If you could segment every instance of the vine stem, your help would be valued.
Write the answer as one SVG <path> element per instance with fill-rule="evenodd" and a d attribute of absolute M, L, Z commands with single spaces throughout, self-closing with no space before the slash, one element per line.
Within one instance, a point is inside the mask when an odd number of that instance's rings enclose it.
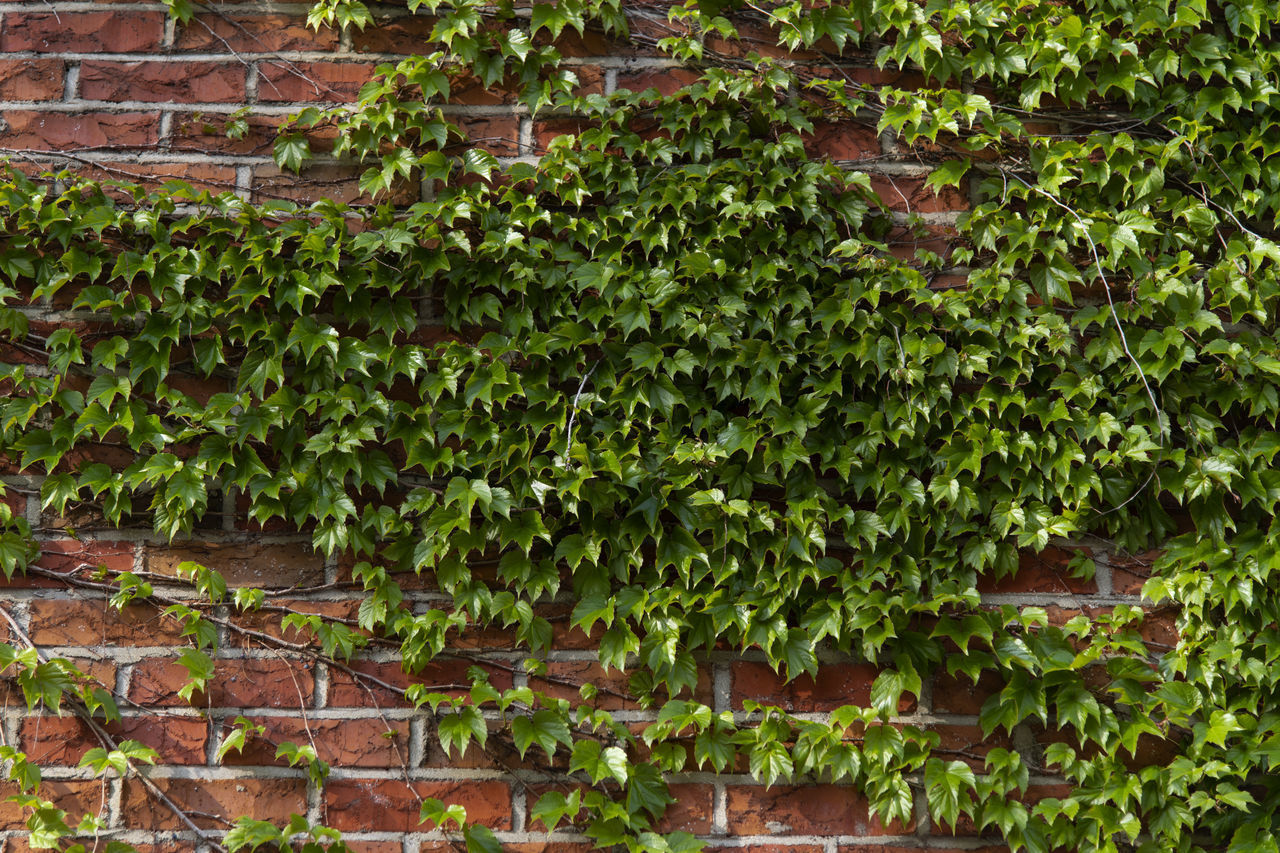
<path fill-rule="evenodd" d="M 1019 175 L 1013 173 L 1009 173 L 1031 191 L 1040 195 L 1056 206 L 1070 214 L 1080 226 L 1084 237 L 1089 246 L 1096 270 L 1103 285 L 1111 315 L 1116 327 L 1123 351 L 1136 370 L 1149 399 L 1152 403 L 1159 429 L 1160 444 L 1163 448 L 1165 436 L 1169 429 L 1168 421 L 1161 409 L 1143 368 L 1131 351 L 1124 329 L 1116 312 L 1114 301 L 1110 291 L 1110 285 L 1101 262 L 1096 243 L 1088 232 L 1088 226 L 1078 212 L 1045 190 L 1030 183 Z M 1121 503 L 1100 513 L 1104 515 L 1117 511 L 1133 501 L 1154 479 L 1156 471 L 1154 465 L 1145 482 Z"/>
<path fill-rule="evenodd" d="M 205 843 L 218 853 L 228 853 L 227 849 L 213 839 L 191 819 L 189 815 L 150 779 L 139 770 L 129 758 L 125 757 L 126 766 L 143 784 L 151 795 L 164 805 Z M 119 751 L 119 745 L 111 735 L 96 721 L 86 707 L 76 697 L 70 696 L 67 701 L 74 715 L 79 719 L 91 730 L 102 746 L 110 751 Z M 13 632 L 27 648 L 33 650 L 41 663 L 47 663 L 48 659 L 34 643 L 6 608 L 0 605 L 0 614 L 9 625 Z"/>

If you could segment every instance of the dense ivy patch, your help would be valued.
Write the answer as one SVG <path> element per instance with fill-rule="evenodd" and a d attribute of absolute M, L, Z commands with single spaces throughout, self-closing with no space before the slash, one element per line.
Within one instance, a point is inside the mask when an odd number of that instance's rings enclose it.
<path fill-rule="evenodd" d="M 553 635 L 537 604 L 571 591 L 574 625 L 599 633 L 599 661 L 632 673 L 631 689 L 659 714 L 639 736 L 604 712 L 522 688 L 495 690 L 478 669 L 468 695 L 410 691 L 449 751 L 504 738 L 520 752 L 565 753 L 580 790 L 546 793 L 531 816 L 550 828 L 572 822 L 601 844 L 648 851 L 700 849 L 692 836 L 653 832 L 669 800 L 664 773 L 743 766 L 768 783 L 804 776 L 853 784 L 885 820 L 910 817 L 913 786 L 923 786 L 933 818 L 950 826 L 963 816 L 1020 850 L 1276 851 L 1280 822 L 1277 550 L 1280 250 L 1280 76 L 1274 4 L 1104 0 L 1073 2 L 687 2 L 669 12 L 680 33 L 656 45 L 701 74 L 681 91 L 582 96 L 551 43 L 562 31 L 595 28 L 626 39 L 626 9 L 608 0 L 532 5 L 409 1 L 437 19 L 429 53 L 381 70 L 352 109 L 299 115 L 275 148 L 282 166 L 305 167 L 311 127 L 336 126 L 339 153 L 369 164 L 361 185 L 376 197 L 407 177 L 435 182 L 435 197 L 409 207 L 263 206 L 171 188 L 147 197 L 78 183 L 63 192 L 11 172 L 0 187 L 0 328 L 40 363 L 5 364 L 0 446 L 27 471 L 45 472 L 44 504 L 94 507 L 112 525 L 147 516 L 166 537 L 189 535 L 218 488 L 247 495 L 250 517 L 311 530 L 317 548 L 350 557 L 367 596 L 357 626 L 294 615 L 337 661 L 384 636 L 418 669 L 478 627 L 510 625 L 536 668 Z M 1180 637 L 1171 649 L 1143 640 L 1143 611 L 1125 606 L 1052 624 L 1043 608 L 980 607 L 978 579 L 1017 572 L 1020 554 L 1067 540 L 1128 551 L 1164 547 L 1144 594 L 1152 604 L 1176 604 Z M 822 646 L 880 665 L 870 702 L 815 721 L 763 706 L 719 714 L 692 698 L 700 656 L 718 643 L 761 652 L 789 677 L 815 671 Z M 890 211 L 866 174 L 807 156 L 803 137 L 829 115 L 856 116 L 915 152 L 938 189 L 976 182 L 976 204 L 957 225 L 965 245 L 944 258 L 910 243 L 927 237 L 927 218 Z M 937 751 L 937 734 L 893 721 L 901 697 L 938 672 L 996 676 L 1004 686 L 981 710 L 983 730 L 1008 733 L 1030 720 L 1067 733 L 1035 767 L 1015 751 L 992 749 L 979 769 Z M 517 89 L 528 108 L 576 115 L 582 127 L 536 162 L 502 166 L 482 149 L 447 156 L 460 134 L 438 109 L 461 74 Z M 112 698 L 17 642 L 0 646 L 0 662 L 35 702 L 111 717 Z M 38 796 L 38 770 L 10 747 L 0 747 L 31 808 L 35 842 L 53 844 L 78 831 Z M 242 821 L 223 844 L 341 845 L 326 829 Z M 171 604 L 194 640 L 183 660 L 197 690 L 215 668 L 208 608 Z M 805 64 L 717 53 L 746 24 L 817 58 Z M 431 573 L 454 605 L 415 615 L 399 607 L 399 572 Z M 26 524 L 1 507 L 0 567 L 9 575 L 36 559 Z M 461 809 L 428 800 L 423 819 L 461 833 L 469 850 L 500 849 Z M 33 335 L 26 306 L 48 297 L 100 318 Z M 189 566 L 198 593 L 249 612 L 266 597 Z M 908 89 L 852 83 L 845 62 L 919 72 L 924 85 Z M 85 758 L 98 772 L 129 772 L 150 753 L 128 742 Z M 366 26 L 372 16 L 357 0 L 323 0 L 312 22 Z M 1030 773 L 1065 778 L 1069 795 L 1027 802 Z M 117 604 L 154 597 L 145 578 L 111 574 Z M 175 377 L 226 377 L 229 390 L 195 399 Z M 133 461 L 114 467 L 93 455 L 104 446 L 127 448 Z M 284 757 L 327 773 L 304 746 Z"/>

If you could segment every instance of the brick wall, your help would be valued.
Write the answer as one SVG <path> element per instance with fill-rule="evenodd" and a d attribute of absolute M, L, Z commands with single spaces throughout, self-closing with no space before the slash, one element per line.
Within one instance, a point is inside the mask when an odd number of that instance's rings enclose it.
<path fill-rule="evenodd" d="M 358 603 L 343 566 L 312 554 L 305 534 L 251 532 L 230 496 L 196 541 L 167 545 L 143 529 L 105 530 L 89 518 L 55 518 L 38 507 L 38 480 L 9 469 L 10 501 L 40 533 L 43 571 L 0 587 L 0 602 L 41 649 L 77 660 L 117 696 L 125 718 L 113 731 L 152 745 L 162 758 L 150 778 L 208 829 L 224 830 L 223 816 L 285 820 L 294 811 L 344 830 L 360 850 L 383 853 L 453 849 L 416 823 L 420 797 L 461 803 L 516 851 L 579 851 L 589 846 L 568 833 L 548 839 L 526 817 L 545 777 L 535 769 L 477 754 L 450 761 L 428 735 L 428 721 L 397 694 L 407 679 L 391 652 L 372 651 L 347 668 L 319 661 L 304 637 L 284 636 L 296 646 L 281 648 L 223 631 L 218 679 L 189 705 L 175 694 L 186 673 L 174 661 L 183 642 L 177 624 L 149 606 L 113 611 L 90 582 L 71 588 L 50 575 L 96 565 L 145 573 L 161 595 L 181 599 L 185 587 L 170 582 L 181 560 L 196 560 L 224 573 L 230 583 L 280 588 L 272 602 L 299 610 L 352 618 Z M 323 161 L 299 178 L 280 173 L 270 158 L 271 129 L 285 116 L 306 105 L 348 102 L 376 65 L 419 48 L 430 25 L 400 10 L 380 10 L 380 25 L 361 33 L 311 32 L 303 25 L 304 3 L 228 2 L 210 4 L 187 26 L 175 27 L 159 2 L 0 2 L 0 144 L 29 169 L 66 165 L 87 175 L 153 180 L 172 176 L 251 198 L 359 198 L 350 164 Z M 764 787 L 742 774 L 679 776 L 667 825 L 707 837 L 711 847 L 765 853 L 999 849 L 970 831 L 952 835 L 929 825 L 921 800 L 911 825 L 881 826 L 849 788 L 824 784 Z M 74 718 L 24 713 L 20 692 L 0 681 L 3 735 L 47 767 L 51 788 L 71 810 L 96 812 L 143 850 L 191 850 L 195 839 L 134 780 L 93 783 L 75 764 L 95 742 Z M 831 656 L 817 678 L 785 683 L 758 656 L 718 653 L 705 660 L 698 692 L 717 710 L 741 709 L 743 699 L 775 703 L 799 714 L 821 715 L 839 705 L 867 702 L 875 669 Z M 923 213 L 942 252 L 964 194 L 935 197 L 922 188 L 929 167 L 864 123 L 821 126 L 810 141 L 814 150 L 871 172 L 878 190 L 899 210 Z M 1045 605 L 1055 622 L 1122 602 L 1136 604 L 1144 566 L 1096 554 L 1097 577 L 1086 583 L 1067 577 L 1065 550 L 1029 558 L 1016 578 L 984 588 L 986 604 Z M 941 753 L 977 763 L 991 746 L 1015 747 L 1033 759 L 1046 734 L 1021 728 L 1011 742 L 983 739 L 976 717 L 986 695 L 966 682 L 942 677 L 902 703 L 899 721 L 934 728 L 942 735 Z M 535 156 L 565 120 L 536 120 L 492 94 L 465 87 L 447 113 L 502 158 Z M 596 39 L 566 39 L 561 46 L 586 88 L 674 88 L 684 78 L 655 52 Z M 589 637 L 567 629 L 568 600 L 547 610 L 558 632 L 547 675 L 533 683 L 572 698 L 585 679 L 611 687 L 596 700 L 637 725 L 651 717 L 625 699 L 625 681 L 599 673 Z M 500 687 L 530 681 L 505 633 L 480 634 L 419 677 L 423 682 L 450 685 L 473 663 L 484 664 Z M 309 737 L 335 769 L 323 793 L 274 756 L 274 743 Z M 213 754 L 227 725 L 240 715 L 265 725 L 266 735 L 220 764 Z M 23 849 L 21 811 L 7 803 L 0 806 L 0 837 Z M 660 35 L 663 7 L 635 5 L 631 22 L 642 35 Z M 445 603 L 429 585 L 412 578 L 405 583 L 410 605 L 420 609 Z M 223 123 L 247 105 L 249 134 L 227 139 Z M 884 78 L 867 63 L 845 70 L 871 83 Z M 279 637 L 279 623 L 268 614 L 250 628 Z M 1167 622 L 1147 620 L 1153 639 L 1168 640 Z M 37 318 L 52 324 L 71 320 L 47 305 Z M 1039 777 L 1030 794 L 1050 795 L 1056 780 Z M 14 631 L 0 623 L 0 640 Z"/>

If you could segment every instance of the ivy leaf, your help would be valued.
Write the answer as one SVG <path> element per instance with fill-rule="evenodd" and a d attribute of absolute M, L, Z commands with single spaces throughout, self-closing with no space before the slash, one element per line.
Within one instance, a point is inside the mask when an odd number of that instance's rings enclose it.
<path fill-rule="evenodd" d="M 273 158 L 277 166 L 284 170 L 298 173 L 304 164 L 312 158 L 308 140 L 304 136 L 297 134 L 286 134 L 277 138 L 273 146 Z"/>

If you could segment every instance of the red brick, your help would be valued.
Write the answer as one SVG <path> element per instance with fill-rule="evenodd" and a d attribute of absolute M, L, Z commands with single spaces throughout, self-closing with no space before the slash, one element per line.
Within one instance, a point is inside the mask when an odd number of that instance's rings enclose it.
<path fill-rule="evenodd" d="M 927 728 L 941 736 L 939 746 L 934 749 L 934 753 L 948 760 L 963 760 L 979 771 L 984 767 L 984 758 L 991 749 L 997 748 L 1012 749 L 1012 744 L 1002 732 L 996 731 L 989 737 L 985 738 L 979 725 L 932 725 Z"/>
<path fill-rule="evenodd" d="M 64 93 L 64 61 L 55 59 L 0 60 L 0 97 L 5 100 L 36 101 L 60 100 Z"/>
<path fill-rule="evenodd" d="M 219 818 L 233 820 L 242 816 L 279 823 L 287 822 L 291 814 L 306 814 L 306 781 L 301 778 L 271 779 L 190 779 L 153 777 L 151 781 L 203 828 L 221 829 L 225 826 Z M 177 830 L 186 828 L 177 816 L 146 789 L 142 782 L 136 779 L 125 779 L 121 809 L 124 823 L 131 829 L 152 830 Z"/>
<path fill-rule="evenodd" d="M 202 765 L 206 760 L 205 752 L 209 725 L 202 719 L 189 717 L 148 715 L 127 717 L 103 726 L 117 741 L 129 739 L 138 741 L 156 750 L 160 755 L 159 764 Z M 31 760 L 44 765 L 76 766 L 86 750 L 100 746 L 98 739 L 79 719 L 72 717 L 29 716 L 23 720 L 20 737 L 23 749 Z"/>
<path fill-rule="evenodd" d="M 90 569 L 105 567 L 111 572 L 129 571 L 134 568 L 134 543 L 100 540 L 86 540 L 62 539 L 40 542 L 41 555 L 37 565 L 53 571 L 68 572 L 84 566 Z"/>
<path fill-rule="evenodd" d="M 301 703 L 310 704 L 314 684 L 312 663 L 308 661 L 290 663 L 274 658 L 262 659 L 217 659 L 214 678 L 208 686 L 207 694 L 195 694 L 192 704 L 198 707 L 252 708 L 257 707 L 298 708 Z M 169 658 L 148 658 L 137 663 L 133 675 L 130 699 L 143 705 L 178 706 L 187 704 L 176 693 L 187 680 L 187 670 Z"/>
<path fill-rule="evenodd" d="M 1091 594 L 1097 591 L 1094 579 L 1085 579 L 1072 577 L 1069 570 L 1069 562 L 1074 554 L 1069 550 L 1051 547 L 1038 553 L 1020 552 L 1018 571 L 1013 575 L 997 579 L 989 575 L 979 577 L 977 587 L 980 593 L 1018 593 L 1022 592 Z"/>
<path fill-rule="evenodd" d="M 504 843 L 502 848 L 505 853 L 591 853 L 600 849 L 593 844 L 556 841 L 536 842 Z M 421 853 L 456 853 L 457 847 L 447 842 L 427 842 L 420 847 Z"/>
<path fill-rule="evenodd" d="M 368 63 L 300 62 L 296 63 L 263 63 L 259 68 L 258 99 L 264 102 L 345 102 L 354 101 L 359 90 L 372 76 L 374 66 Z"/>
<path fill-rule="evenodd" d="M 435 798 L 446 804 L 459 804 L 467 808 L 467 821 L 481 824 L 496 830 L 511 829 L 511 793 L 509 785 L 502 781 L 420 782 L 411 785 L 401 780 L 381 779 L 360 780 L 344 779 L 330 782 L 325 789 L 329 825 L 342 831 L 363 831 L 374 827 L 383 832 L 404 832 L 425 831 L 428 827 L 419 823 L 420 804 L 422 799 Z"/>
<path fill-rule="evenodd" d="M 890 846 L 874 844 L 852 844 L 850 845 L 840 845 L 836 848 L 839 853 L 926 853 L 984 853 L 1009 853 L 1009 847 L 1005 845 L 986 845 L 979 847 L 939 847 L 932 844 L 926 848 L 922 845 L 905 846 L 897 845 Z M 940 830 L 935 824 L 933 834 L 950 834 L 946 829 Z"/>
<path fill-rule="evenodd" d="M 967 197 L 959 190 L 953 187 L 943 187 L 936 191 L 926 186 L 923 178 L 880 175 L 871 175 L 871 188 L 892 210 L 919 213 L 963 211 L 969 208 Z"/>
<path fill-rule="evenodd" d="M 946 713 L 970 715 L 977 715 L 988 698 L 1000 692 L 1005 684 L 998 674 L 988 671 L 982 673 L 976 686 L 966 675 L 960 674 L 951 677 L 941 670 L 935 677 L 932 696 L 933 708 L 936 713 Z"/>
<path fill-rule="evenodd" d="M 101 808 L 104 819 L 106 807 L 105 781 L 56 781 L 44 780 L 40 786 L 40 796 L 51 801 L 59 808 L 68 812 L 70 821 L 73 825 L 85 814 L 99 815 Z M 7 781 L 0 782 L 0 830 L 26 829 L 27 810 L 6 799 L 19 792 L 16 786 Z"/>
<path fill-rule="evenodd" d="M 144 565 L 148 571 L 174 576 L 183 562 L 193 562 L 218 571 L 231 586 L 249 586 L 259 588 L 284 588 L 316 585 L 324 582 L 324 557 L 303 543 L 262 544 L 250 542 L 225 543 L 205 542 L 185 542 L 172 545 L 147 545 L 144 550 Z"/>
<path fill-rule="evenodd" d="M 770 705 L 778 705 L 793 713 L 826 712 L 845 705 L 869 705 L 871 687 L 879 670 L 870 664 L 831 664 L 820 667 L 816 679 L 804 674 L 790 682 L 763 662 L 736 661 L 732 665 L 732 699 L 734 708 L 740 709 L 744 700 L 748 699 Z M 898 708 L 905 713 L 915 707 L 915 697 L 904 693 Z"/>
<path fill-rule="evenodd" d="M 422 15 L 385 19 L 360 31 L 353 32 L 353 46 L 356 51 L 365 52 L 407 55 L 419 54 L 430 44 L 430 36 L 436 22 L 433 17 Z"/>
<path fill-rule="evenodd" d="M 30 636 L 37 645 L 60 646 L 132 645 L 161 646 L 182 642 L 181 623 L 163 616 L 159 608 L 141 604 L 118 610 L 103 600 L 34 599 L 30 604 Z"/>
<path fill-rule="evenodd" d="M 1179 633 L 1177 627 L 1177 613 L 1172 609 L 1163 609 L 1145 613 L 1143 621 L 1137 630 L 1145 642 L 1161 647 L 1169 649 L 1173 648 L 1179 642 Z"/>
<path fill-rule="evenodd" d="M 595 30 L 588 30 L 581 35 L 567 27 L 554 42 L 546 31 L 541 31 L 534 41 L 538 45 L 553 44 L 562 57 L 580 58 L 598 56 L 634 55 L 635 51 L 634 46 L 625 43 L 613 41 L 603 33 Z"/>
<path fill-rule="evenodd" d="M 172 181 L 180 181 L 189 184 L 197 191 L 220 192 L 234 189 L 236 176 L 234 167 L 199 163 L 172 163 L 140 164 L 128 162 L 104 162 L 91 166 L 78 164 L 68 168 L 83 179 L 104 182 L 118 182 L 140 186 L 145 192 L 151 192 Z M 83 455 L 122 470 L 133 457 L 127 450 L 111 452 L 112 448 L 102 448 Z M 131 195 L 122 189 L 106 188 L 107 195 L 127 201 L 131 200 Z M 182 448 L 170 446 L 170 451 L 182 455 Z M 77 454 L 73 450 L 68 460 Z"/>
<path fill-rule="evenodd" d="M 549 147 L 552 140 L 561 135 L 576 135 L 597 124 L 584 119 L 559 118 L 535 121 L 533 125 L 533 143 L 537 152 L 545 152 Z"/>
<path fill-rule="evenodd" d="M 928 252 L 946 259 L 953 248 L 963 243 L 954 226 L 925 226 L 909 228 L 904 227 L 891 229 L 885 240 L 891 255 L 902 260 L 913 260 L 918 258 L 921 253 Z"/>
<path fill-rule="evenodd" d="M 515 156 L 518 152 L 519 128 L 518 122 L 515 118 L 503 117 L 479 117 L 459 116 L 456 121 L 467 137 L 466 148 L 476 147 L 484 149 L 497 156 Z"/>
<path fill-rule="evenodd" d="M 1111 555 L 1113 592 L 1118 595 L 1139 595 L 1146 580 L 1151 576 L 1153 563 L 1161 556 L 1161 551 L 1149 551 L 1129 557 Z"/>
<path fill-rule="evenodd" d="M 268 199 L 282 199 L 306 204 L 325 199 L 343 204 L 362 205 L 371 204 L 371 198 L 360 189 L 358 181 L 365 167 L 336 164 L 322 164 L 305 167 L 300 175 L 281 170 L 272 164 L 254 168 L 252 190 L 255 203 Z M 388 194 L 379 195 L 378 201 L 389 201 L 400 206 L 418 201 L 420 191 L 418 183 L 399 179 Z"/>
<path fill-rule="evenodd" d="M 80 94 L 85 100 L 197 103 L 236 103 L 244 100 L 245 67 L 237 62 L 110 62 L 93 60 L 82 63 L 80 70 Z"/>
<path fill-rule="evenodd" d="M 0 30 L 0 52 L 34 51 L 40 53 L 61 52 L 84 53 L 106 52 L 117 53 L 133 53 L 158 49 L 163 35 L 164 17 L 163 12 L 67 12 L 34 11 L 29 13 L 5 12 Z"/>
<path fill-rule="evenodd" d="M 321 643 L 310 630 L 299 631 L 292 627 L 287 629 L 282 626 L 282 620 L 286 614 L 273 610 L 248 611 L 236 617 L 236 625 L 293 643 L 308 642 L 319 649 Z M 357 617 L 360 600 L 340 601 L 324 601 L 273 599 L 271 603 L 297 613 L 321 616 L 331 620 L 353 620 Z M 356 630 L 362 635 L 367 636 L 367 632 Z"/>
<path fill-rule="evenodd" d="M 227 12 L 215 15 L 198 15 L 189 23 L 178 28 L 175 34 L 174 49 L 180 51 L 255 53 L 272 53 L 291 50 L 324 51 L 337 49 L 339 41 L 338 32 L 330 28 L 311 30 L 302 15 L 268 14 L 239 14 Z"/>
<path fill-rule="evenodd" d="M 767 789 L 763 786 L 729 786 L 727 790 L 728 834 L 733 835 L 896 835 L 911 831 L 911 827 L 903 827 L 896 824 L 886 827 L 869 812 L 867 800 L 851 788 L 833 785 L 795 786 L 779 785 Z"/>
<path fill-rule="evenodd" d="M 424 671 L 411 676 L 407 675 L 399 662 L 386 662 L 354 661 L 349 664 L 351 669 L 396 686 L 397 692 L 366 680 L 358 681 L 350 674 L 336 668 L 331 669 L 328 702 L 332 707 L 370 707 L 375 703 L 381 706 L 409 706 L 402 692 L 411 682 L 429 685 L 434 691 L 456 696 L 469 692 L 471 684 L 466 672 L 475 663 L 467 660 L 437 660 L 429 663 Z M 490 682 L 499 689 L 511 688 L 512 680 L 510 672 L 490 668 Z"/>
<path fill-rule="evenodd" d="M 861 160 L 881 157 L 879 137 L 873 128 L 847 121 L 838 123 L 828 122 L 816 123 L 811 134 L 806 134 L 804 140 L 806 149 L 811 157 L 829 157 L 834 160 L 843 161 Z"/>
<path fill-rule="evenodd" d="M 699 73 L 688 69 L 668 68 L 660 69 L 648 69 L 632 73 L 620 74 L 617 81 L 617 88 L 639 92 L 654 88 L 658 89 L 661 94 L 669 96 L 701 79 Z"/>
<path fill-rule="evenodd" d="M 8 110 L 3 113 L 4 130 L 0 135 L 0 141 L 6 148 L 67 151 L 108 146 L 151 146 L 158 141 L 159 115 L 149 113 L 84 113 L 40 112 L 28 110 Z"/>
<path fill-rule="evenodd" d="M 318 757 L 334 766 L 353 767 L 400 768 L 408 756 L 408 723 L 404 721 L 390 721 L 391 728 L 379 718 L 329 719 L 308 719 L 305 723 L 300 716 L 267 716 L 251 718 L 254 723 L 266 726 L 265 735 L 250 737 L 241 751 L 227 753 L 222 763 L 227 766 L 244 765 L 272 766 L 284 761 L 275 757 L 277 746 L 286 741 L 298 744 L 314 743 Z"/>
<path fill-rule="evenodd" d="M 712 815 L 714 799 L 714 788 L 707 784 L 671 784 L 668 789 L 675 801 L 669 805 L 655 829 L 662 833 L 681 831 L 701 835 L 710 833 L 712 828 Z"/>
<path fill-rule="evenodd" d="M 825 847 L 820 845 L 806 844 L 793 845 L 789 844 L 755 844 L 744 846 L 718 846 L 713 844 L 705 848 L 708 853 L 715 851 L 722 851 L 722 853 L 770 853 L 824 853 Z"/>
<path fill-rule="evenodd" d="M 192 112 L 174 114 L 170 143 L 172 150 L 201 153 L 268 154 L 271 150 L 285 116 L 251 115 L 243 117 L 248 131 L 238 139 L 227 136 L 229 117 L 224 114 L 214 115 L 206 113 Z M 333 127 L 302 131 L 309 142 L 313 154 L 324 154 L 330 151 L 337 134 Z"/>
<path fill-rule="evenodd" d="M 528 682 L 531 688 L 577 704 L 584 702 L 579 691 L 580 685 L 590 683 L 599 689 L 598 694 L 586 704 L 605 710 L 634 709 L 641 707 L 628 690 L 630 674 L 614 669 L 607 672 L 596 661 L 558 661 L 547 664 L 547 677 L 531 677 Z M 693 698 L 705 704 L 712 702 L 710 673 L 703 666 L 698 673 L 698 682 Z M 688 691 L 681 694 L 688 698 Z"/>

